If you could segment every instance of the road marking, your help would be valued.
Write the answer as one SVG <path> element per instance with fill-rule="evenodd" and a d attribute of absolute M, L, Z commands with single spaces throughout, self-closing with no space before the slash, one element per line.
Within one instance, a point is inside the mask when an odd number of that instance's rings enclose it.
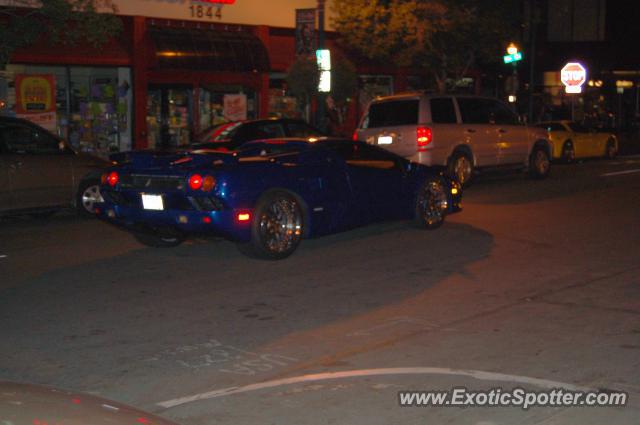
<path fill-rule="evenodd" d="M 8 255 L 0 254 L 0 259 L 3 259 L 8 257 Z"/>
<path fill-rule="evenodd" d="M 268 381 L 241 386 L 230 387 L 173 399 L 156 403 L 159 406 L 167 409 L 193 402 L 260 390 L 295 384 L 329 380 L 376 376 L 401 375 L 442 375 L 465 376 L 484 381 L 490 381 L 509 382 L 534 386 L 547 389 L 561 388 L 572 391 L 593 391 L 594 389 L 567 383 L 524 376 L 474 370 L 428 367 L 411 367 L 409 368 L 390 368 L 368 369 L 310 374 L 294 377 Z"/>
<path fill-rule="evenodd" d="M 627 170 L 616 172 L 606 173 L 601 175 L 601 177 L 607 177 L 621 175 L 636 173 L 640 173 L 640 169 L 630 169 L 632 170 Z"/>

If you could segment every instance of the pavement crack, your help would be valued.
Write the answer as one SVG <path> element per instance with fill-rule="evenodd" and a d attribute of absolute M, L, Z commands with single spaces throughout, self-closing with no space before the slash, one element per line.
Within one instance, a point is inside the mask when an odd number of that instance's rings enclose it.
<path fill-rule="evenodd" d="M 537 303 L 550 305 L 572 307 L 577 307 L 594 309 L 604 311 L 623 313 L 627 314 L 640 315 L 640 311 L 631 309 L 623 308 L 610 307 L 600 306 L 593 304 L 584 304 L 572 302 L 549 301 L 545 300 L 539 300 L 541 301 L 536 301 Z"/>

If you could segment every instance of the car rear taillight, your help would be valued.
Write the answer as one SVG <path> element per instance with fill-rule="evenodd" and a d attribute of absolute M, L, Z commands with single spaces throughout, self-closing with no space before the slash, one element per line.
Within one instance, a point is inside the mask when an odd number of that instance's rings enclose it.
<path fill-rule="evenodd" d="M 208 192 L 212 191 L 216 184 L 216 181 L 214 177 L 210 175 L 206 175 L 203 179 L 202 190 L 206 192 Z"/>
<path fill-rule="evenodd" d="M 195 191 L 200 189 L 203 185 L 203 179 L 201 175 L 197 174 L 194 174 L 190 176 L 189 181 L 189 187 L 193 190 Z"/>
<path fill-rule="evenodd" d="M 106 173 L 103 175 L 101 180 L 103 184 L 108 183 L 111 187 L 115 187 L 119 180 L 119 176 L 117 172 L 113 171 L 109 173 Z"/>
<path fill-rule="evenodd" d="M 358 136 L 357 131 L 358 130 L 354 131 L 352 137 L 352 141 L 358 141 Z"/>
<path fill-rule="evenodd" d="M 190 189 L 195 191 L 201 190 L 205 192 L 209 192 L 213 190 L 216 184 L 216 178 L 210 175 L 205 175 L 204 177 L 199 174 L 194 174 L 189 177 L 188 184 Z"/>
<path fill-rule="evenodd" d="M 426 146 L 432 142 L 432 130 L 428 127 L 418 127 L 416 136 L 417 140 L 418 151 L 426 151 Z"/>

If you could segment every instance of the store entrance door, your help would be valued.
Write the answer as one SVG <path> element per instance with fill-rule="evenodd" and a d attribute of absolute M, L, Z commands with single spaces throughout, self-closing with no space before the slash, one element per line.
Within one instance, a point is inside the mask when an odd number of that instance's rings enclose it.
<path fill-rule="evenodd" d="M 186 86 L 164 86 L 150 85 L 148 89 L 147 121 L 148 141 L 148 147 L 152 149 L 177 147 L 186 145 L 190 143 L 192 134 L 192 123 L 193 105 L 192 98 L 193 88 Z"/>

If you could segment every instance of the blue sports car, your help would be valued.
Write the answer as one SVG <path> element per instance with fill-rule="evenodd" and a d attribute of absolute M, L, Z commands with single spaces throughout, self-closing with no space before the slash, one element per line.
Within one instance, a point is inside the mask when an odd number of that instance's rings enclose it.
<path fill-rule="evenodd" d="M 236 242 L 243 253 L 266 259 L 281 259 L 290 255 L 304 238 L 334 233 L 376 221 L 392 219 L 413 219 L 422 228 L 433 229 L 442 225 L 446 214 L 460 210 L 461 186 L 438 170 L 410 162 L 378 147 L 342 139 L 324 138 L 310 141 L 299 139 L 276 139 L 251 142 L 234 152 L 220 152 L 205 150 L 179 153 L 135 152 L 125 156 L 126 160 L 108 169 L 102 177 L 101 192 L 104 202 L 96 206 L 96 213 L 101 218 L 130 230 L 140 242 L 148 246 L 165 247 L 178 245 L 190 235 L 220 235 Z"/>

